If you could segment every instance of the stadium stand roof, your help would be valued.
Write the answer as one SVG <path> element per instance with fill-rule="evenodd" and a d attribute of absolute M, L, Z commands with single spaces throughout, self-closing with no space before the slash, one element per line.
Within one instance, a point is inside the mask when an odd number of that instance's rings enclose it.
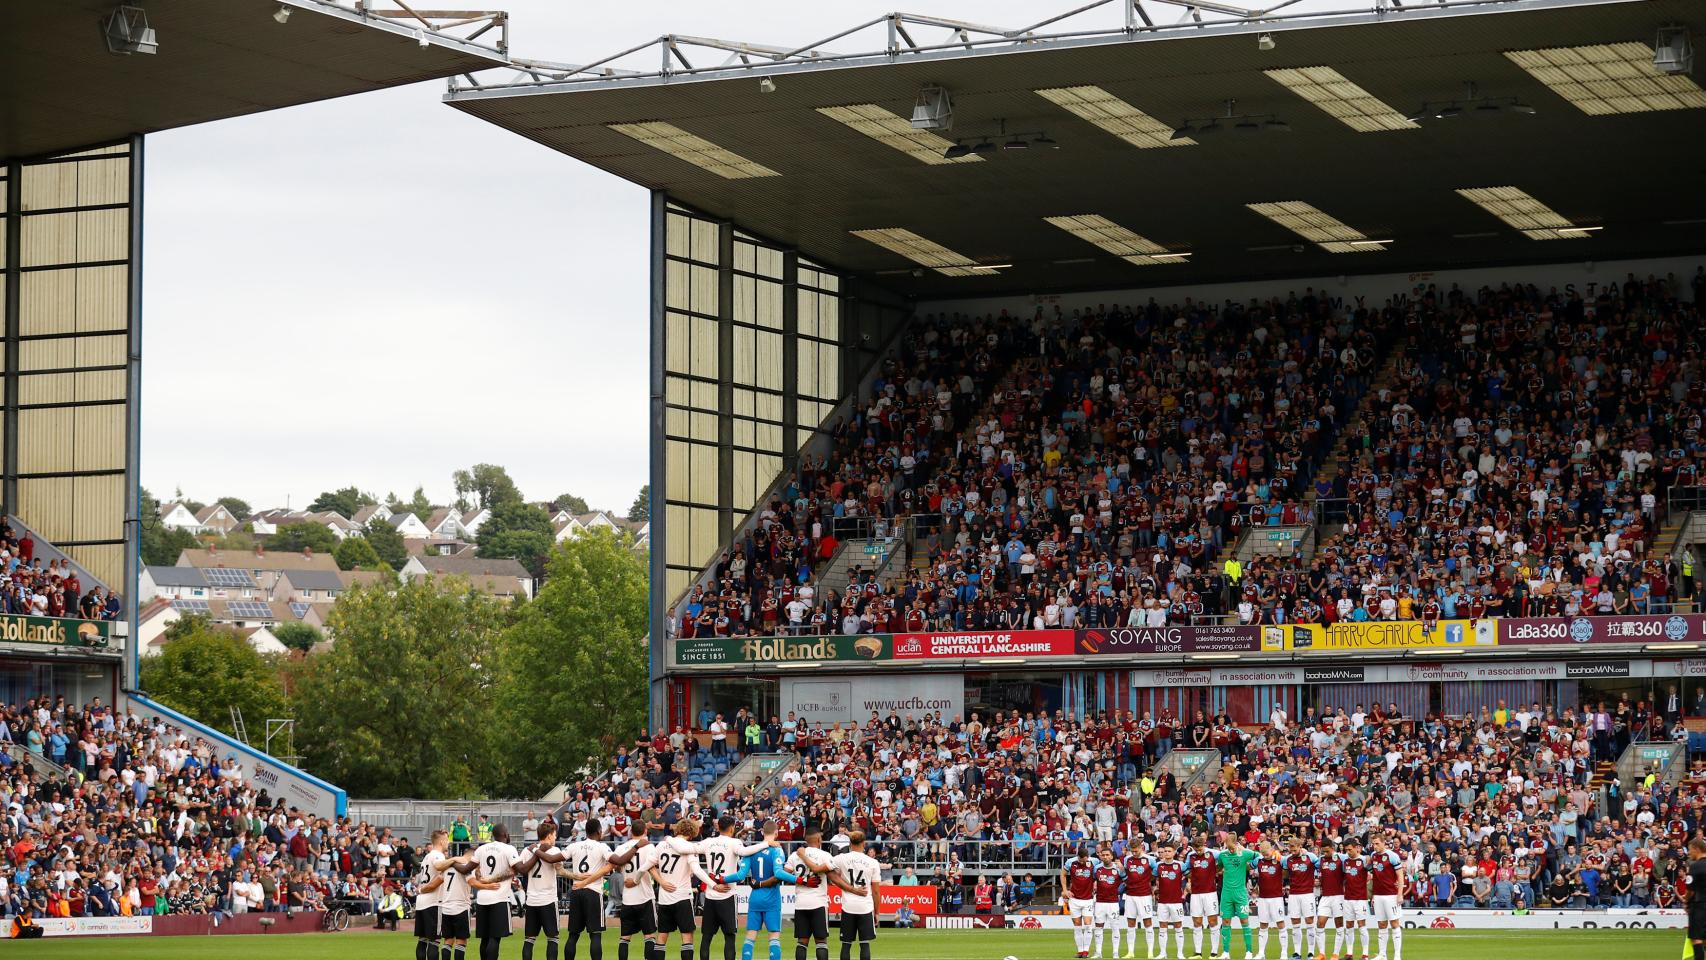
<path fill-rule="evenodd" d="M 506 63 L 503 38 L 506 21 L 502 13 L 439 14 L 413 20 L 351 0 L 153 0 L 142 5 L 159 43 L 157 54 L 118 55 L 108 51 L 101 25 L 119 6 L 118 0 L 9 0 L 0 6 L 0 89 L 6 90 L 4 120 L 0 122 L 0 160 L 46 155 L 166 129 L 447 76 Z M 279 22 L 281 7 L 291 14 Z"/>
<path fill-rule="evenodd" d="M 1693 107 L 1594 116 L 1506 54 L 1519 51 L 1632 43 L 1646 45 L 1646 74 L 1659 28 L 1678 24 L 1706 30 L 1693 0 L 1466 0 L 1427 6 L 1379 1 L 1366 13 L 1287 17 L 1288 12 L 1088 33 L 949 27 L 948 42 L 911 42 L 939 22 L 894 16 L 884 52 L 848 56 L 669 37 L 605 61 L 556 73 L 484 74 L 452 85 L 449 104 L 832 266 L 913 296 L 933 298 L 1669 255 L 1706 251 L 1706 196 L 1691 188 L 1691 158 L 1706 149 L 1706 114 Z M 872 103 L 904 122 L 927 84 L 950 90 L 955 120 L 948 138 L 1003 141 L 1005 132 L 1045 133 L 1058 146 L 994 152 L 966 163 L 930 163 L 827 116 L 820 109 Z M 1285 121 L 1291 132 L 1216 132 L 1180 148 L 1138 149 L 1038 91 L 1097 86 L 1153 118 L 1164 142 L 1177 124 L 1226 113 Z M 1401 115 L 1475 95 L 1460 117 L 1359 133 L 1266 71 L 1329 66 Z M 1535 240 L 1457 191 L 1514 186 L 1584 231 Z M 1366 242 L 1332 254 L 1246 205 L 1301 200 L 1355 229 Z M 1043 218 L 1095 215 L 1183 257 L 1138 266 Z M 1012 266 L 938 273 L 852 231 L 905 228 L 974 264 Z M 738 156 L 686 161 L 611 126 L 661 122 Z M 697 65 L 679 54 L 693 43 L 731 54 L 720 66 Z M 850 31 L 820 46 L 849 48 L 862 41 Z M 1508 109 L 1475 111 L 1483 99 Z"/>

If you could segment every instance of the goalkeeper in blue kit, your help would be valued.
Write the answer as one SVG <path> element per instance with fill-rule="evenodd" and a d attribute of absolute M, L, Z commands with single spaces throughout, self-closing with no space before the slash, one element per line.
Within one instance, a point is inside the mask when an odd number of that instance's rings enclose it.
<path fill-rule="evenodd" d="M 770 847 L 744 857 L 738 870 L 720 879 L 729 884 L 746 882 L 753 888 L 749 900 L 746 937 L 742 949 L 742 960 L 753 960 L 756 935 L 762 929 L 770 933 L 769 960 L 782 960 L 781 931 L 782 885 L 795 883 L 798 877 L 785 869 L 785 854 L 779 848 Z M 771 835 L 773 829 L 768 821 L 763 828 L 766 836 Z"/>

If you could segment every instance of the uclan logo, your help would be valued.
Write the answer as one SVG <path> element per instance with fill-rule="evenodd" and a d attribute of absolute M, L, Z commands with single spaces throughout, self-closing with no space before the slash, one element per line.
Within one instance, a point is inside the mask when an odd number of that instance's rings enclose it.
<path fill-rule="evenodd" d="M 1436 929 L 1455 929 L 1455 922 L 1449 917 L 1445 916 L 1438 916 L 1431 921 L 1430 927 Z"/>

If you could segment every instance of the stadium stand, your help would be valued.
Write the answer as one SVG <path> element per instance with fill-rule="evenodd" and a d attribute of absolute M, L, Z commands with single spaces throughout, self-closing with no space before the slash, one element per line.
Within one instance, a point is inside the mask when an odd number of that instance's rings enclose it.
<path fill-rule="evenodd" d="M 1228 601 L 1214 560 L 1250 521 L 1298 523 L 1309 519 L 1308 483 L 1371 379 L 1381 346 L 1418 307 L 1396 297 L 1380 310 L 1333 308 L 1327 298 L 1310 291 L 1248 304 L 1109 305 L 1089 314 L 1038 311 L 1034 317 L 926 317 L 882 370 L 866 407 L 835 428 L 835 452 L 794 474 L 762 512 L 760 525 L 719 558 L 709 585 L 696 587 L 680 606 L 675 626 L 680 637 L 985 629 L 1004 626 L 1139 625 L 1219 618 Z M 818 592 L 812 580 L 850 530 L 880 536 L 905 522 L 921 549 L 918 566 L 885 582 L 857 570 L 846 590 Z"/>
<path fill-rule="evenodd" d="M 1698 485 L 1706 455 L 1700 441 L 1706 398 L 1698 371 L 1706 336 L 1696 304 L 1678 301 L 1662 280 L 1630 278 L 1586 302 L 1580 295 L 1522 287 L 1437 293 L 1410 315 L 1393 376 L 1374 393 L 1366 429 L 1322 494 L 1337 529 L 1309 556 L 1257 558 L 1240 585 L 1239 621 L 1252 623 L 1669 613 L 1677 600 L 1680 577 L 1675 557 L 1650 553 L 1667 490 Z"/>
<path fill-rule="evenodd" d="M 1381 310 L 1335 311 L 1312 291 L 1246 306 L 1111 307 L 1086 316 L 928 317 L 885 368 L 866 407 L 836 429 L 835 452 L 800 469 L 679 606 L 672 625 L 680 637 L 1242 622 L 1263 623 L 1670 612 L 1681 581 L 1675 557 L 1649 555 L 1665 490 L 1699 484 L 1702 473 L 1700 352 L 1706 341 L 1698 310 L 1657 279 L 1629 280 L 1595 296 L 1520 286 L 1393 296 Z M 897 531 L 921 552 L 903 574 L 879 578 L 854 566 L 846 588 L 819 591 L 817 577 L 853 530 L 881 537 Z M 1232 579 L 1214 562 L 1247 527 L 1323 523 L 1320 545 L 1291 555 L 1256 556 Z M 1365 428 L 1328 463 L 1343 424 L 1367 391 Z"/>

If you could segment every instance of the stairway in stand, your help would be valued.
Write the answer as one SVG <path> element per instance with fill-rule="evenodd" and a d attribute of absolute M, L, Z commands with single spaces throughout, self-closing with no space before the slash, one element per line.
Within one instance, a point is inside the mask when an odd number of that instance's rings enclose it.
<path fill-rule="evenodd" d="M 1381 367 L 1376 373 L 1360 401 L 1339 433 L 1333 448 L 1319 472 L 1319 478 L 1334 482 L 1341 472 L 1341 464 L 1352 458 L 1351 443 L 1368 436 L 1367 423 L 1386 414 L 1379 409 L 1379 394 L 1395 381 L 1405 351 L 1401 345 L 1390 351 Z M 1358 450 L 1354 457 L 1361 462 L 1369 462 L 1372 454 L 1366 450 Z M 1318 498 L 1313 486 L 1305 493 L 1305 499 L 1312 502 Z"/>

